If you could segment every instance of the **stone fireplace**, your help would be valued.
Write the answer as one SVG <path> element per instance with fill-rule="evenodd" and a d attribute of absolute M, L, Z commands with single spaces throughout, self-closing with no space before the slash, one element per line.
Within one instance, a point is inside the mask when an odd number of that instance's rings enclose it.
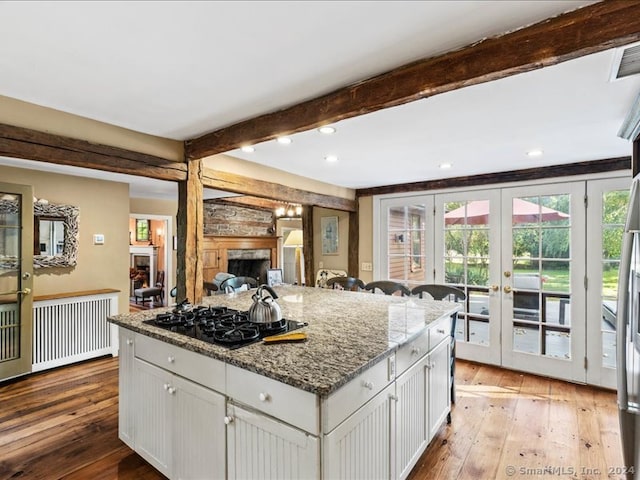
<path fill-rule="evenodd" d="M 260 283 L 266 283 L 266 269 L 277 267 L 277 247 L 278 237 L 268 237 L 264 236 L 248 237 L 213 236 L 205 235 L 203 253 L 203 281 L 212 283 L 216 274 L 220 272 L 231 273 L 237 276 L 248 276 L 257 278 Z"/>

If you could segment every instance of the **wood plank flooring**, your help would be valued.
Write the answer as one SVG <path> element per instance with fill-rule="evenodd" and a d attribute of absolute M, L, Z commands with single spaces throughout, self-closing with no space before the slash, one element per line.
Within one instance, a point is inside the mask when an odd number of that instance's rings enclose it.
<path fill-rule="evenodd" d="M 457 402 L 454 407 L 452 424 L 443 426 L 410 475 L 409 480 L 486 479 L 524 479 L 553 478 L 590 480 L 624 478 L 608 471 L 622 465 L 615 394 L 611 392 L 520 373 L 494 367 L 459 361 L 456 368 Z M 153 480 L 165 478 L 121 442 L 117 436 L 118 370 L 117 358 L 103 358 L 33 375 L 0 385 L 0 479 L 133 480 Z"/>

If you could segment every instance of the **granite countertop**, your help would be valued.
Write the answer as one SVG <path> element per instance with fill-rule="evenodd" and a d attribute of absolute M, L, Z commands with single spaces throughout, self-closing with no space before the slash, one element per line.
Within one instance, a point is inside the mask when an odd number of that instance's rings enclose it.
<path fill-rule="evenodd" d="M 229 349 L 143 323 L 169 308 L 164 308 L 110 316 L 109 321 L 120 326 L 254 372 L 319 395 L 328 395 L 366 369 L 392 354 L 398 346 L 415 336 L 430 323 L 459 309 L 455 303 L 394 296 L 377 295 L 367 292 L 355 292 L 293 286 L 274 287 L 284 318 L 309 323 L 299 331 L 307 333 L 308 341 L 301 343 L 287 343 L 266 345 L 261 342 L 235 349 Z M 248 310 L 252 303 L 253 291 L 204 297 L 200 305 L 225 306 L 239 310 Z"/>

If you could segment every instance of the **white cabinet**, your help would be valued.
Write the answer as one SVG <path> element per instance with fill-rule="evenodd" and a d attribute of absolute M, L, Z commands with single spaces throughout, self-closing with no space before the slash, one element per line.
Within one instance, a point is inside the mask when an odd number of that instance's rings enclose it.
<path fill-rule="evenodd" d="M 397 378 L 396 383 L 397 400 L 396 405 L 396 478 L 401 479 L 406 478 L 450 412 L 449 355 L 450 343 L 448 337 L 442 337 L 438 345 L 420 359 L 410 368 Z"/>
<path fill-rule="evenodd" d="M 318 438 L 314 436 L 258 412 L 229 403 L 225 420 L 227 424 L 227 455 L 229 479 L 268 479 L 278 480 L 317 479 L 319 475 L 320 452 Z"/>
<path fill-rule="evenodd" d="M 224 453 L 225 435 L 225 397 L 219 394 L 146 362 L 135 358 L 136 397 L 137 413 L 135 418 L 136 438 L 136 451 L 163 474 L 172 479 L 184 479 L 225 478 L 225 457 Z"/>
<path fill-rule="evenodd" d="M 131 448 L 135 450 L 135 440 L 134 421 L 136 409 L 134 402 L 134 383 L 133 376 L 134 344 L 136 334 L 129 330 L 119 328 L 119 416 L 118 420 L 119 426 L 119 438 Z"/>
<path fill-rule="evenodd" d="M 163 474 L 170 477 L 171 451 L 170 424 L 172 423 L 170 415 L 170 397 L 169 386 L 173 375 L 159 368 L 138 359 L 134 359 L 134 379 L 136 387 L 135 404 L 137 408 L 135 419 L 136 443 L 136 451 L 146 460 Z"/>
<path fill-rule="evenodd" d="M 394 410 L 392 406 L 395 390 L 395 383 L 391 383 L 384 389 L 332 431 L 324 437 L 324 478 L 333 480 L 344 479 L 379 479 L 390 478 L 395 435 L 392 435 L 393 417 Z"/>
<path fill-rule="evenodd" d="M 430 359 L 428 354 L 424 356 L 396 380 L 396 394 L 397 398 L 396 407 L 396 478 L 403 479 L 407 476 L 428 444 L 429 438 L 428 415 L 429 411 L 428 400 L 428 370 Z"/>
<path fill-rule="evenodd" d="M 450 411 L 450 342 L 448 338 L 431 351 L 428 357 L 430 362 L 428 391 L 429 419 L 429 441 L 434 437 L 440 427 L 447 417 Z"/>

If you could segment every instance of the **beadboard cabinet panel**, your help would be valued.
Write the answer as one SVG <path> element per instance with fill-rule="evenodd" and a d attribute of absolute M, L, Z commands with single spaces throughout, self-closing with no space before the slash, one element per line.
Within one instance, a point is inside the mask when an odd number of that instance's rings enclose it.
<path fill-rule="evenodd" d="M 318 438 L 258 412 L 229 403 L 227 407 L 227 444 L 228 478 L 241 480 L 245 479 L 286 480 L 319 479 L 320 448 Z"/>

